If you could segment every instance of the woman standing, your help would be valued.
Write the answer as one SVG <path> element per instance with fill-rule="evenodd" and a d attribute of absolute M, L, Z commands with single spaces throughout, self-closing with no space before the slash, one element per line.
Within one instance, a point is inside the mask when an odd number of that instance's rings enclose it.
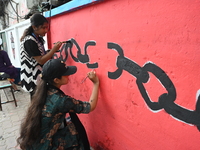
<path fill-rule="evenodd" d="M 43 36 L 47 33 L 49 29 L 49 25 L 48 21 L 43 15 L 39 14 L 35 14 L 30 18 L 31 24 L 32 25 L 25 30 L 23 35 L 20 40 L 21 42 L 20 50 L 21 64 L 21 81 L 22 87 L 25 91 L 30 92 L 31 96 L 33 95 L 35 87 L 36 87 L 38 79 L 38 75 L 41 73 L 42 65 L 50 59 L 51 59 L 55 52 L 59 49 L 62 44 L 61 42 L 57 42 L 51 50 L 47 53 L 46 52 L 44 48 L 44 41 Z"/>

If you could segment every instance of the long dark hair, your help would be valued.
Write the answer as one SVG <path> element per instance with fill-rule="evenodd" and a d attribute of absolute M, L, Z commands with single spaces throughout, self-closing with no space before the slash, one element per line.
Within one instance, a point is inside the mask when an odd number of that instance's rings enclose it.
<path fill-rule="evenodd" d="M 41 79 L 41 80 L 38 85 L 37 84 L 36 90 L 32 98 L 31 103 L 29 107 L 26 115 L 22 122 L 20 130 L 20 135 L 17 140 L 17 142 L 21 149 L 24 150 L 30 147 L 35 143 L 40 141 L 41 126 L 42 122 L 41 123 L 42 117 L 42 111 L 46 102 L 48 87 L 48 85 L 54 85 L 54 83 L 53 79 L 51 80 L 45 80 Z M 62 76 L 59 76 L 58 79 L 61 79 Z"/>
<path fill-rule="evenodd" d="M 48 20 L 42 15 L 38 13 L 37 13 L 33 15 L 30 20 L 31 22 L 31 26 L 30 26 L 26 29 L 25 30 L 21 38 L 20 37 L 20 42 L 22 42 L 25 37 L 25 36 L 30 35 L 34 32 L 32 31 L 34 31 L 32 26 L 38 27 L 44 24 L 44 23 L 48 23 Z"/>

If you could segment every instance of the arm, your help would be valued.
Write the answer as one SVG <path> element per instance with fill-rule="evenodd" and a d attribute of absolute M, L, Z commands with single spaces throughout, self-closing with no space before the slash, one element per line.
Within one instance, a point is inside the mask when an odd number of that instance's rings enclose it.
<path fill-rule="evenodd" d="M 4 58 L 4 62 L 7 67 L 11 67 L 12 65 L 12 64 L 8 55 L 7 52 L 4 52 L 4 56 L 3 54 Z"/>
<path fill-rule="evenodd" d="M 59 50 L 59 49 L 62 44 L 62 42 L 57 42 L 51 50 L 46 54 L 42 56 L 33 56 L 33 57 L 38 63 L 42 65 L 50 59 L 51 59 L 55 52 Z"/>
<path fill-rule="evenodd" d="M 99 84 L 99 80 L 95 72 L 93 71 L 92 71 L 88 73 L 88 77 L 93 83 L 93 87 L 89 102 L 91 106 L 90 112 L 91 111 L 93 111 L 96 107 L 98 99 Z"/>

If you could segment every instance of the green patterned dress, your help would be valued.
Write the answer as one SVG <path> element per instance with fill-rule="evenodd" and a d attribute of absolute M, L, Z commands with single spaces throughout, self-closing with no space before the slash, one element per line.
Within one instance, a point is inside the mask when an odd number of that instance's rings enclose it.
<path fill-rule="evenodd" d="M 48 90 L 46 103 L 43 110 L 42 117 L 42 123 L 40 140 L 28 149 L 33 150 L 84 150 L 84 148 L 82 140 L 80 140 L 80 137 L 76 129 L 74 124 L 70 120 L 66 121 L 66 114 L 71 113 L 85 113 L 85 114 L 90 112 L 90 106 L 89 102 L 83 102 L 79 100 L 77 100 L 69 96 L 64 94 L 61 90 L 53 86 L 50 86 Z"/>

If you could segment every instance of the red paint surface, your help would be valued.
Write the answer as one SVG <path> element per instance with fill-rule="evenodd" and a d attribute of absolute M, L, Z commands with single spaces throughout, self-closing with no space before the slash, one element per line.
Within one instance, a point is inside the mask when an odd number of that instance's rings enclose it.
<path fill-rule="evenodd" d="M 141 95 L 136 84 L 136 78 L 124 70 L 119 79 L 113 80 L 108 78 L 108 71 L 112 72 L 117 69 L 116 64 L 117 52 L 107 48 L 107 42 L 113 42 L 118 44 L 122 47 L 125 56 L 141 66 L 150 61 L 154 63 L 165 71 L 173 83 L 176 89 L 177 95 L 175 103 L 189 110 L 195 110 L 197 92 L 200 88 L 200 71 L 199 67 L 200 49 L 200 0 L 184 0 L 180 1 L 174 0 L 154 0 L 146 1 L 116 0 L 117 1 L 110 0 L 69 13 L 56 16 L 51 19 L 51 43 L 58 41 L 65 41 L 73 37 L 77 41 L 83 51 L 86 42 L 92 40 L 96 41 L 96 46 L 88 47 L 88 54 L 90 57 L 90 63 L 98 62 L 99 67 L 96 71 L 100 79 L 100 88 L 99 101 L 96 110 L 88 115 L 83 114 L 79 115 L 86 128 L 92 146 L 97 150 L 158 150 L 162 149 L 167 150 L 200 150 L 199 142 L 200 134 L 196 127 L 180 121 L 172 117 L 162 109 L 160 112 L 154 112 L 149 109 Z M 70 55 L 67 61 L 67 65 L 75 65 L 79 68 L 77 74 L 71 76 L 71 83 L 63 88 L 66 93 L 78 99 L 86 101 L 89 99 L 92 85 L 87 79 L 83 84 L 79 84 L 85 77 L 89 70 L 85 64 L 74 62 Z M 145 86 L 153 101 L 157 102 L 159 96 L 166 91 L 157 80 L 154 75 L 150 74 L 150 81 Z M 73 49 L 73 54 L 76 56 L 77 49 Z"/>

